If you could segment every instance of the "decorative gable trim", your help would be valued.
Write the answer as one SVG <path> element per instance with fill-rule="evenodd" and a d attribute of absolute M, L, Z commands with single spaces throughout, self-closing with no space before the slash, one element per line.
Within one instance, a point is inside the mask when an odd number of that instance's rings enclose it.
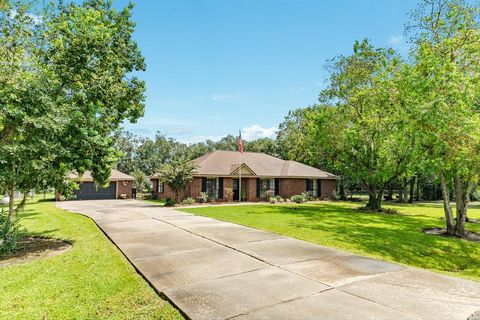
<path fill-rule="evenodd" d="M 229 174 L 232 176 L 239 176 L 239 172 L 241 172 L 242 176 L 256 176 L 256 173 L 249 167 L 244 163 L 240 166 L 240 168 L 238 164 L 234 165 L 232 165 L 233 171 Z"/>

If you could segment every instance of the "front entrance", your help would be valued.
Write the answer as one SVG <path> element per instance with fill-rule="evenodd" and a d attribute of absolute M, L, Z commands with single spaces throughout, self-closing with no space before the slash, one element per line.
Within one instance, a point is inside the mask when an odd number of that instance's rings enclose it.
<path fill-rule="evenodd" d="M 239 187 L 239 179 L 233 179 L 233 200 L 235 201 L 239 201 L 240 192 Z M 242 179 L 242 186 L 241 190 L 242 196 L 242 201 L 246 201 L 247 193 L 247 179 L 245 178 L 246 179 Z"/>

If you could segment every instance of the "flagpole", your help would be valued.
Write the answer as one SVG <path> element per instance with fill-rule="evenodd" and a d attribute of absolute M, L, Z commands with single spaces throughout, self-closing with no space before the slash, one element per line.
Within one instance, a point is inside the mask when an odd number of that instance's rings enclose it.
<path fill-rule="evenodd" d="M 239 130 L 239 135 L 237 141 L 240 154 L 239 169 L 238 168 L 239 176 L 239 203 L 241 203 L 242 199 L 241 200 L 242 194 L 242 188 L 241 173 L 241 169 L 243 162 L 243 142 L 241 136 L 241 130 Z"/>
<path fill-rule="evenodd" d="M 241 175 L 242 158 L 242 154 L 240 152 L 239 171 L 239 203 L 241 203 L 241 199 L 242 195 L 241 190 L 242 192 Z"/>

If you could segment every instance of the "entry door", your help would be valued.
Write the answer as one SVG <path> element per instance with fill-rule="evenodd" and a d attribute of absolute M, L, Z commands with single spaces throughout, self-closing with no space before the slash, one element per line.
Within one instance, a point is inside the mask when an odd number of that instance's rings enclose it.
<path fill-rule="evenodd" d="M 234 200 L 238 201 L 239 199 L 239 180 L 237 179 L 233 179 L 233 200 Z"/>

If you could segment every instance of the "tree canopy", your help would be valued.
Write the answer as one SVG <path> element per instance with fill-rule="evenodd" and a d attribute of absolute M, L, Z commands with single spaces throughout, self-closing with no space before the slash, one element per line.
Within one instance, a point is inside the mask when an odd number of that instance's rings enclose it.
<path fill-rule="evenodd" d="M 47 187 L 63 188 L 66 175 L 73 171 L 81 173 L 89 169 L 97 183 L 106 184 L 117 155 L 112 134 L 126 118 L 133 122 L 143 115 L 145 85 L 132 73 L 145 70 L 144 60 L 133 38 L 134 24 L 131 20 L 132 4 L 119 11 L 113 8 L 110 1 L 88 0 L 80 4 L 70 2 L 57 5 L 51 4 L 40 11 L 20 1 L 9 1 L 0 11 L 0 55 L 2 59 L 0 70 L 0 183 L 10 197 L 9 211 L 4 228 L 7 235 L 14 213 L 14 193 L 19 190 L 24 194 L 33 189 L 41 190 Z"/>

